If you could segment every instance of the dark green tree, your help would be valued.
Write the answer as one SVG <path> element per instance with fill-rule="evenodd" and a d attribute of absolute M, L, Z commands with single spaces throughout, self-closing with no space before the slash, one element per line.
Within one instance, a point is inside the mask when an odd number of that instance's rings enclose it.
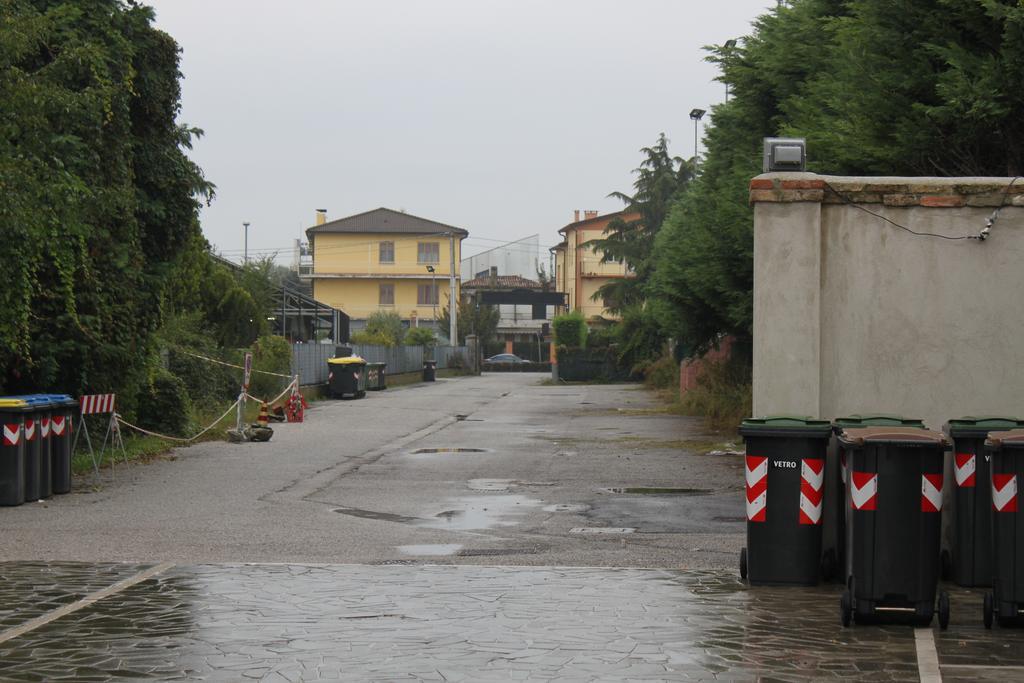
<path fill-rule="evenodd" d="M 589 241 L 583 246 L 601 254 L 601 262 L 622 261 L 632 272 L 634 277 L 618 279 L 604 285 L 593 295 L 593 300 L 609 301 L 608 309 L 614 313 L 620 313 L 627 307 L 641 304 L 646 298 L 645 288 L 654 267 L 652 256 L 655 238 L 663 223 L 674 200 L 678 198 L 693 177 L 693 162 L 669 155 L 667 138 L 662 132 L 654 145 L 640 150 L 646 157 L 635 171 L 636 177 L 633 195 L 615 191 L 608 196 L 620 199 L 625 205 L 624 214 L 610 221 L 603 238 Z"/>
<path fill-rule="evenodd" d="M 486 348 L 486 344 L 496 338 L 499 316 L 499 311 L 496 306 L 478 305 L 470 297 L 465 297 L 460 300 L 458 307 L 457 326 L 457 346 L 465 345 L 465 339 L 467 335 L 473 334 L 477 335 L 480 348 Z M 446 334 L 450 329 L 450 319 L 449 308 L 445 306 L 438 321 L 439 329 Z"/>
<path fill-rule="evenodd" d="M 174 275 L 179 252 L 198 236 L 198 197 L 212 194 L 212 187 L 184 153 L 199 131 L 179 125 L 179 48 L 169 36 L 153 28 L 151 9 L 114 0 L 0 0 L 0 233 L 9 266 L 4 288 L 0 288 L 0 381 L 4 392 L 51 389 L 75 393 L 86 390 L 120 391 L 130 398 L 145 383 L 153 333 L 161 323 L 166 290 Z"/>

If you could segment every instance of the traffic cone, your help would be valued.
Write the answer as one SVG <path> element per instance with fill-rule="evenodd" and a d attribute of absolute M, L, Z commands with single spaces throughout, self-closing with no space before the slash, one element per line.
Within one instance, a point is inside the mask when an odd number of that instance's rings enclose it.
<path fill-rule="evenodd" d="M 258 423 L 260 427 L 268 427 L 269 423 L 269 416 L 267 403 L 263 402 L 260 407 L 258 418 Z"/>

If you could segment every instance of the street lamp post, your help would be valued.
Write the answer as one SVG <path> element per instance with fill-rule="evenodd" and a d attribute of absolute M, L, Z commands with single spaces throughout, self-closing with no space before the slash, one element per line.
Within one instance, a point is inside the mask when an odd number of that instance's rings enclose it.
<path fill-rule="evenodd" d="M 699 164 L 699 146 L 698 133 L 699 123 L 703 116 L 705 115 L 706 111 L 698 108 L 694 108 L 689 115 L 694 122 L 694 140 L 695 144 L 694 163 L 695 169 Z"/>
<path fill-rule="evenodd" d="M 248 230 L 250 223 L 248 222 L 243 222 L 244 232 L 245 237 L 244 240 L 244 263 L 247 264 L 248 262 Z"/>
<path fill-rule="evenodd" d="M 736 47 L 737 43 L 737 39 L 730 39 L 725 42 L 723 47 L 728 52 L 727 56 L 732 55 L 732 50 Z M 729 83 L 727 79 L 725 82 L 725 101 L 728 102 L 729 100 Z"/>

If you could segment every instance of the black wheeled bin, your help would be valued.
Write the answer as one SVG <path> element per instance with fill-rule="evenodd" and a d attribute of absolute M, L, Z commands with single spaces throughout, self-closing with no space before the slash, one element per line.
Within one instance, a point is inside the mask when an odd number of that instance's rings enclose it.
<path fill-rule="evenodd" d="M 0 427 L 2 427 L 2 441 L 0 441 L 0 505 L 9 506 L 19 505 L 25 502 L 25 439 L 24 428 L 25 418 L 30 409 L 24 399 L 0 398 Z"/>
<path fill-rule="evenodd" d="M 385 377 L 386 363 L 377 362 L 375 363 L 367 363 L 366 368 L 366 389 L 372 391 L 377 391 L 386 389 L 386 381 Z"/>
<path fill-rule="evenodd" d="M 66 494 L 70 492 L 72 483 L 71 468 L 74 416 L 77 412 L 78 402 L 69 395 L 48 395 L 51 402 L 50 432 L 51 450 L 51 470 L 52 492 L 56 494 Z"/>
<path fill-rule="evenodd" d="M 25 414 L 24 432 L 25 445 L 24 486 L 26 503 L 50 497 L 52 492 L 51 471 L 51 445 L 49 436 L 50 432 L 51 401 L 44 395 L 36 394 L 14 397 L 25 401 L 30 410 Z"/>
<path fill-rule="evenodd" d="M 945 430 L 954 442 L 952 468 L 955 484 L 953 504 L 952 578 L 960 587 L 992 586 L 992 494 L 990 486 L 990 453 L 986 452 L 985 441 L 989 433 L 1024 428 L 1024 420 L 1008 417 L 967 417 L 949 420 Z"/>
<path fill-rule="evenodd" d="M 845 566 L 845 533 L 847 510 L 848 506 L 845 494 L 846 484 L 846 449 L 838 439 L 839 434 L 846 429 L 876 426 L 899 426 L 926 429 L 923 420 L 907 418 L 899 415 L 880 413 L 869 413 L 867 414 L 855 414 L 835 419 L 833 423 L 833 430 L 837 438 L 836 488 L 837 494 L 829 505 L 835 520 L 835 547 L 825 551 L 823 562 L 827 576 L 834 575 L 841 577 Z"/>
<path fill-rule="evenodd" d="M 763 418 L 744 420 L 739 431 L 746 441 L 745 475 L 746 483 L 747 545 L 741 552 L 739 573 L 753 585 L 782 584 L 815 585 L 821 578 L 822 523 L 824 489 L 824 466 L 832 426 L 829 421 L 793 416 L 770 416 Z"/>
<path fill-rule="evenodd" d="M 359 356 L 350 356 L 341 358 L 333 358 L 328 360 L 329 370 L 329 392 L 332 398 L 360 398 L 366 395 L 366 361 Z"/>
<path fill-rule="evenodd" d="M 423 360 L 423 369 L 422 380 L 425 382 L 434 382 L 436 379 L 436 370 L 437 360 Z"/>
<path fill-rule="evenodd" d="M 950 443 L 941 432 L 905 427 L 869 427 L 843 430 L 839 438 L 847 453 L 847 500 L 850 507 L 846 530 L 846 588 L 841 596 L 840 612 L 843 625 L 848 626 L 854 619 L 861 623 L 884 621 L 913 623 L 922 626 L 930 623 L 936 611 L 936 595 L 939 575 L 944 454 Z M 949 597 L 943 591 L 939 596 L 939 624 L 944 629 L 949 621 Z"/>
<path fill-rule="evenodd" d="M 985 446 L 991 457 L 990 479 L 988 483 L 979 481 L 978 486 L 990 487 L 992 539 L 993 590 L 985 593 L 983 618 L 985 627 L 990 629 L 994 619 L 1001 626 L 1024 625 L 1024 517 L 1024 508 L 1018 504 L 1018 485 L 1024 478 L 1024 429 L 989 433 Z"/>

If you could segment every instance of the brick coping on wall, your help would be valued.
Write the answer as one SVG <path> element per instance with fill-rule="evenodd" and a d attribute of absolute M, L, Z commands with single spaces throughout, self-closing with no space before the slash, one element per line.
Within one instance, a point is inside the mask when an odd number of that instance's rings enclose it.
<path fill-rule="evenodd" d="M 823 176 L 811 173 L 768 173 L 756 177 L 750 182 L 749 200 L 751 204 L 760 203 L 817 202 L 827 204 L 858 203 L 902 207 L 922 206 L 940 208 L 963 207 L 993 207 L 1002 205 L 1024 207 L 1024 178 L 969 177 L 951 178 L 925 177 L 867 177 Z"/>

